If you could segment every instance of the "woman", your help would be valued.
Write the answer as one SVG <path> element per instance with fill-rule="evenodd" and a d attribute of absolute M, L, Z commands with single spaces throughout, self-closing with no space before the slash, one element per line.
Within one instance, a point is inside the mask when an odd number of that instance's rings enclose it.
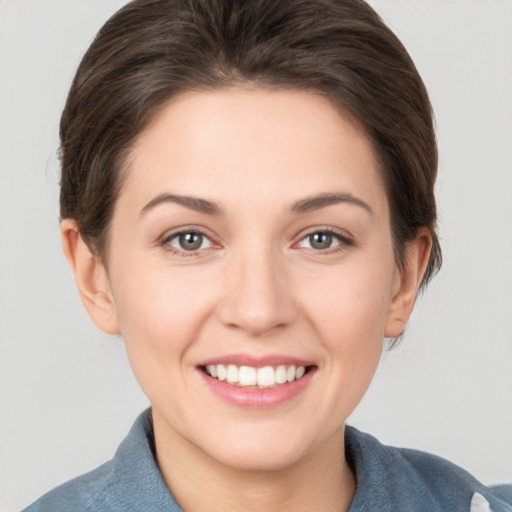
<path fill-rule="evenodd" d="M 312 2 L 178 2 L 147 0 L 130 3 L 105 24 L 80 65 L 61 120 L 62 179 L 61 188 L 62 241 L 83 302 L 94 323 L 107 333 L 122 335 L 134 373 L 153 407 L 139 418 L 112 461 L 48 494 L 27 510 L 465 510 L 511 510 L 509 488 L 488 489 L 457 467 L 427 454 L 384 447 L 371 437 L 344 426 L 346 420 L 365 392 L 378 365 L 384 338 L 398 338 L 405 328 L 418 293 L 441 263 L 433 190 L 437 157 L 431 110 L 425 88 L 403 46 L 363 1 Z"/>

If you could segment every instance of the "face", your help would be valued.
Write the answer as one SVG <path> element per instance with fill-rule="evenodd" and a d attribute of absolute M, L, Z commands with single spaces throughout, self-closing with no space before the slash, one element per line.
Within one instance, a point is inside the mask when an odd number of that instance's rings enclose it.
<path fill-rule="evenodd" d="M 168 103 L 141 136 L 129 159 L 126 181 L 117 201 L 112 222 L 106 279 L 113 320 L 122 334 L 134 373 L 152 405 L 157 442 L 190 447 L 220 463 L 239 468 L 276 469 L 291 465 L 343 437 L 344 422 L 365 393 L 377 367 L 384 336 L 395 335 L 391 323 L 401 278 L 394 260 L 387 198 L 370 142 L 360 128 L 323 98 L 308 92 L 229 89 L 212 92 L 186 92 Z"/>

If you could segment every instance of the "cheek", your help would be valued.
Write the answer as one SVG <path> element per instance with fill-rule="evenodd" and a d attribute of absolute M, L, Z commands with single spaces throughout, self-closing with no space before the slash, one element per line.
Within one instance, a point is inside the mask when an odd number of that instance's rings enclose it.
<path fill-rule="evenodd" d="M 344 267 L 330 269 L 329 273 L 311 283 L 310 294 L 312 298 L 308 304 L 307 315 L 325 352 L 335 378 L 333 382 L 336 387 L 346 389 L 347 397 L 351 396 L 355 406 L 371 381 L 380 360 L 385 336 L 386 319 L 392 295 L 394 260 L 390 249 L 390 258 L 365 258 Z"/>
<path fill-rule="evenodd" d="M 360 264 L 332 269 L 320 279 L 314 279 L 309 288 L 309 294 L 311 298 L 308 302 L 309 315 L 323 334 L 322 338 L 332 343 L 361 345 L 367 342 L 382 341 L 384 337 L 384 331 L 387 314 L 390 304 L 392 292 L 394 264 L 382 265 L 382 261 L 378 266 L 363 262 Z"/>
<path fill-rule="evenodd" d="M 202 286 L 200 275 L 192 276 L 185 272 L 170 272 L 168 266 L 160 264 L 149 265 L 145 262 L 135 260 L 125 262 L 117 275 L 112 276 L 114 297 L 121 331 L 132 366 L 137 376 L 146 371 L 158 372 L 159 367 L 165 372 L 164 366 L 171 365 L 175 368 L 182 365 L 188 347 L 196 337 L 203 316 L 209 311 L 212 301 L 210 292 Z"/>
<path fill-rule="evenodd" d="M 115 296 L 118 297 L 117 307 L 121 332 L 132 371 L 140 386 L 152 404 L 163 410 L 169 406 L 170 397 L 187 396 L 186 382 L 190 376 L 191 367 L 187 363 L 191 347 L 197 337 L 201 316 L 207 308 L 204 304 L 205 295 L 200 293 L 199 286 L 194 279 L 181 279 L 166 272 L 162 272 L 155 268 L 135 273 L 136 266 L 131 267 L 132 273 L 127 268 L 122 274 L 122 279 L 116 282 Z M 172 399 L 173 414 L 182 415 L 186 413 L 182 401 Z"/>

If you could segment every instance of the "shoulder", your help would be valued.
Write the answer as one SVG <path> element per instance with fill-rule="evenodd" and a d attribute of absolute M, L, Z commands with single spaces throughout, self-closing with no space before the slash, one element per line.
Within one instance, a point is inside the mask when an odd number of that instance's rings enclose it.
<path fill-rule="evenodd" d="M 470 503 L 471 507 L 466 509 L 472 511 L 488 510 L 492 512 L 512 512 L 512 485 L 492 486 L 486 486 L 465 470 L 458 466 L 440 457 L 421 451 L 401 448 L 396 449 L 402 460 L 404 465 L 413 471 L 416 480 L 420 480 L 431 495 L 435 495 L 437 500 L 441 503 L 455 503 L 459 500 L 466 499 L 470 496 Z"/>
<path fill-rule="evenodd" d="M 138 417 L 127 436 L 117 450 L 113 459 L 87 474 L 74 479 L 52 490 L 22 512 L 102 512 L 106 511 L 141 512 L 182 512 L 166 485 L 160 473 L 154 457 L 154 440 L 152 424 L 151 411 L 147 410 Z"/>
<path fill-rule="evenodd" d="M 113 461 L 109 461 L 96 469 L 61 485 L 46 494 L 26 509 L 24 512 L 51 512 L 77 511 L 124 510 L 122 495 L 117 492 L 117 483 Z"/>
<path fill-rule="evenodd" d="M 386 446 L 370 435 L 362 433 L 352 427 L 347 427 L 346 438 L 347 457 L 355 470 L 358 486 L 354 503 L 360 502 L 361 506 L 360 510 L 372 510 L 371 506 L 366 508 L 369 503 L 387 503 L 387 507 L 378 510 L 410 510 L 430 512 L 438 511 L 467 512 L 487 511 L 492 512 L 512 512 L 512 484 L 492 488 L 484 485 L 462 468 L 440 457 L 420 451 Z M 354 512 L 360 509 L 354 506 Z"/>

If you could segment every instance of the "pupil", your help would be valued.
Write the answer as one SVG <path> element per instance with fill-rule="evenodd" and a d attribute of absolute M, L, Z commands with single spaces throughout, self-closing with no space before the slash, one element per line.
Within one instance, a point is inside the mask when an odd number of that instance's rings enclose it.
<path fill-rule="evenodd" d="M 198 233 L 185 233 L 180 235 L 179 240 L 180 245 L 183 249 L 188 250 L 196 250 L 200 248 L 202 244 L 202 235 Z"/>
<path fill-rule="evenodd" d="M 315 233 L 309 236 L 311 248 L 320 249 L 326 249 L 330 247 L 332 242 L 332 235 L 325 233 Z"/>

